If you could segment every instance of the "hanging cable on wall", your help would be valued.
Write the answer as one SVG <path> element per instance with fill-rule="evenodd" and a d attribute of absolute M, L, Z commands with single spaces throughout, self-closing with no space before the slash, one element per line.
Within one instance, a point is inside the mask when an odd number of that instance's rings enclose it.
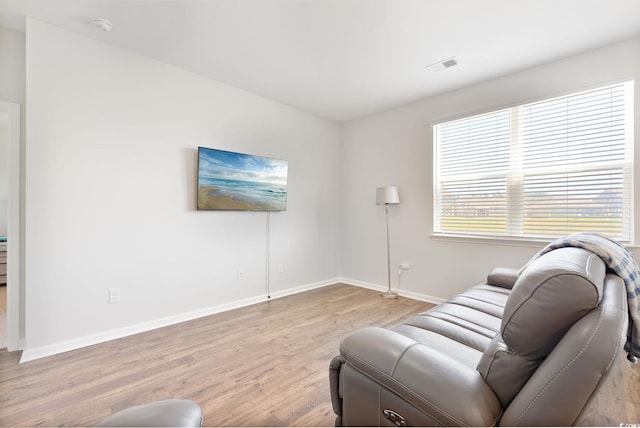
<path fill-rule="evenodd" d="M 271 212 L 267 210 L 266 229 L 266 258 L 265 277 L 266 275 L 265 281 L 267 298 L 270 299 L 270 218 Z"/>
<path fill-rule="evenodd" d="M 396 295 L 397 293 L 399 296 L 399 292 L 401 284 L 401 279 L 402 275 L 410 270 L 410 265 L 408 262 L 404 262 L 398 266 L 397 274 L 398 278 L 398 283 L 396 291 Z"/>

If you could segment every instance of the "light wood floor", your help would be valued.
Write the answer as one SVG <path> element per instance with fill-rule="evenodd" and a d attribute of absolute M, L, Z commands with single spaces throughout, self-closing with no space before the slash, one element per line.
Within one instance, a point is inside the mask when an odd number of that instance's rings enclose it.
<path fill-rule="evenodd" d="M 62 354 L 18 365 L 19 354 L 0 351 L 0 426 L 90 426 L 114 412 L 133 405 L 171 397 L 192 399 L 202 407 L 206 426 L 334 426 L 334 417 L 330 401 L 328 378 L 328 362 L 336 354 L 340 340 L 352 330 L 368 325 L 391 326 L 414 314 L 424 311 L 433 305 L 402 298 L 395 301 L 381 299 L 376 292 L 346 285 L 336 285 L 291 296 Z M 640 423 L 640 373 L 636 367 L 630 370 L 628 365 L 613 376 L 609 390 L 603 392 L 580 424 L 617 426 L 622 423 Z"/>
<path fill-rule="evenodd" d="M 329 361 L 337 352 L 340 340 L 353 329 L 369 325 L 390 326 L 433 305 L 403 298 L 394 301 L 381 299 L 376 292 L 347 285 L 335 285 L 199 319 L 43 359 L 18 364 L 19 353 L 0 352 L 0 426 L 90 426 L 114 412 L 129 406 L 171 397 L 192 399 L 202 407 L 206 426 L 334 426 L 334 417 L 330 401 L 328 378 Z"/>

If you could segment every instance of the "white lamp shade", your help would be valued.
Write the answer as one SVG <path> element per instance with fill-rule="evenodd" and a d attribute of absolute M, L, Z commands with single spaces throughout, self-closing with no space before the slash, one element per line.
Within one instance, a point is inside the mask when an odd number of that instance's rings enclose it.
<path fill-rule="evenodd" d="M 376 189 L 376 204 L 380 205 L 385 204 L 399 204 L 400 202 L 399 197 L 398 190 L 396 186 L 388 186 L 386 187 L 381 187 Z"/>

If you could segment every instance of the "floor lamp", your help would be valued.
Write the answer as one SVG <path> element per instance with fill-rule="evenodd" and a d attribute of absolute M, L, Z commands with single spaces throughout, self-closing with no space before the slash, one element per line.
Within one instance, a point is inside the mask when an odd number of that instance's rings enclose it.
<path fill-rule="evenodd" d="M 387 187 L 376 188 L 376 205 L 385 205 L 386 217 L 386 226 L 387 248 L 387 262 L 388 290 L 380 296 L 386 299 L 394 299 L 399 296 L 391 291 L 390 268 L 390 251 L 389 228 L 389 205 L 394 204 L 400 204 L 397 186 L 387 186 Z"/>

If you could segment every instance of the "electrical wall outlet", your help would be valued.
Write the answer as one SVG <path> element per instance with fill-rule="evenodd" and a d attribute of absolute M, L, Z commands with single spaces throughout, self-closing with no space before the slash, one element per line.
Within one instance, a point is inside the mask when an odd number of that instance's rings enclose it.
<path fill-rule="evenodd" d="M 118 288 L 114 289 L 109 289 L 109 304 L 119 303 L 120 301 L 121 295 L 120 290 L 121 289 Z"/>
<path fill-rule="evenodd" d="M 404 262 L 400 265 L 400 269 L 405 272 L 410 270 L 410 264 L 408 262 Z"/>
<path fill-rule="evenodd" d="M 244 280 L 245 278 L 245 272 L 244 270 L 239 268 L 238 271 L 238 280 Z"/>
<path fill-rule="evenodd" d="M 278 266 L 277 271 L 278 269 L 278 273 L 284 273 L 284 267 L 283 263 L 279 263 Z"/>

